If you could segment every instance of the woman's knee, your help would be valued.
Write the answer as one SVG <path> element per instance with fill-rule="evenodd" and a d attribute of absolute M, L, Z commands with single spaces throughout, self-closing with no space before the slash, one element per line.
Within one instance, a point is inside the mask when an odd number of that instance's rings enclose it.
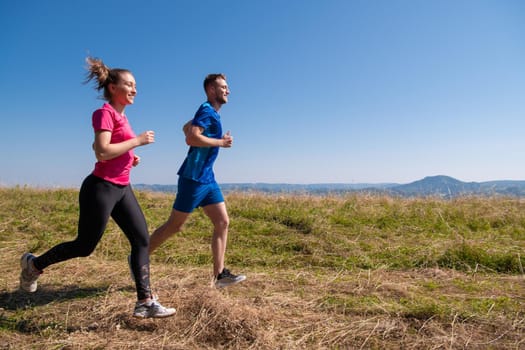
<path fill-rule="evenodd" d="M 148 235 L 139 237 L 135 240 L 133 240 L 132 245 L 133 245 L 138 249 L 148 249 L 150 243 L 150 239 L 149 234 Z"/>
<path fill-rule="evenodd" d="M 78 256 L 81 257 L 87 257 L 91 255 L 95 249 L 96 246 L 81 244 L 77 244 L 76 247 L 77 248 L 73 251 L 76 251 Z"/>

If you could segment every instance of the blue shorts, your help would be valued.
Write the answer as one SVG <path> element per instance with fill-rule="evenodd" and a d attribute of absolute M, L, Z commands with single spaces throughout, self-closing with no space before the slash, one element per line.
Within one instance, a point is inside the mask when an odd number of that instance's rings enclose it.
<path fill-rule="evenodd" d="M 173 205 L 173 209 L 190 214 L 195 208 L 225 202 L 221 191 L 218 185 L 215 181 L 211 183 L 204 184 L 183 177 L 179 177 L 176 197 Z"/>

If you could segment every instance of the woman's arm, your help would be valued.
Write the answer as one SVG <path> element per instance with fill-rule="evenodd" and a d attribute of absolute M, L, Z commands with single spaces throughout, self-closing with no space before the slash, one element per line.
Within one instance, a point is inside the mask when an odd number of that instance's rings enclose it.
<path fill-rule="evenodd" d="M 131 139 L 119 143 L 111 144 L 111 131 L 102 130 L 95 133 L 94 151 L 98 161 L 103 161 L 115 158 L 123 154 L 136 147 L 148 144 L 154 142 L 154 131 L 147 131 Z"/>

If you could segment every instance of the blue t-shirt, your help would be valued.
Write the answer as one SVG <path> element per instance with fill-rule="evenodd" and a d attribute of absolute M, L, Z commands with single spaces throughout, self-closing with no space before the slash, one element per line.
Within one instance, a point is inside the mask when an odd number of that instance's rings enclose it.
<path fill-rule="evenodd" d="M 185 159 L 178 172 L 178 175 L 201 183 L 210 183 L 215 181 L 213 170 L 213 165 L 219 153 L 219 147 L 195 147 L 191 146 Z M 192 125 L 198 126 L 203 128 L 203 135 L 211 138 L 222 139 L 222 128 L 219 114 L 214 109 L 208 102 L 204 102 L 199 108 L 192 121 Z"/>

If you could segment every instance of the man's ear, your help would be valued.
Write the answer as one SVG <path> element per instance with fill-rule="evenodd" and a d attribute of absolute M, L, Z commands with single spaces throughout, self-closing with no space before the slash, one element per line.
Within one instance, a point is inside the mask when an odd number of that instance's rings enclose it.
<path fill-rule="evenodd" d="M 214 98 L 216 95 L 216 88 L 215 84 L 211 84 L 208 87 L 207 91 L 206 89 L 206 95 L 209 97 Z"/>

